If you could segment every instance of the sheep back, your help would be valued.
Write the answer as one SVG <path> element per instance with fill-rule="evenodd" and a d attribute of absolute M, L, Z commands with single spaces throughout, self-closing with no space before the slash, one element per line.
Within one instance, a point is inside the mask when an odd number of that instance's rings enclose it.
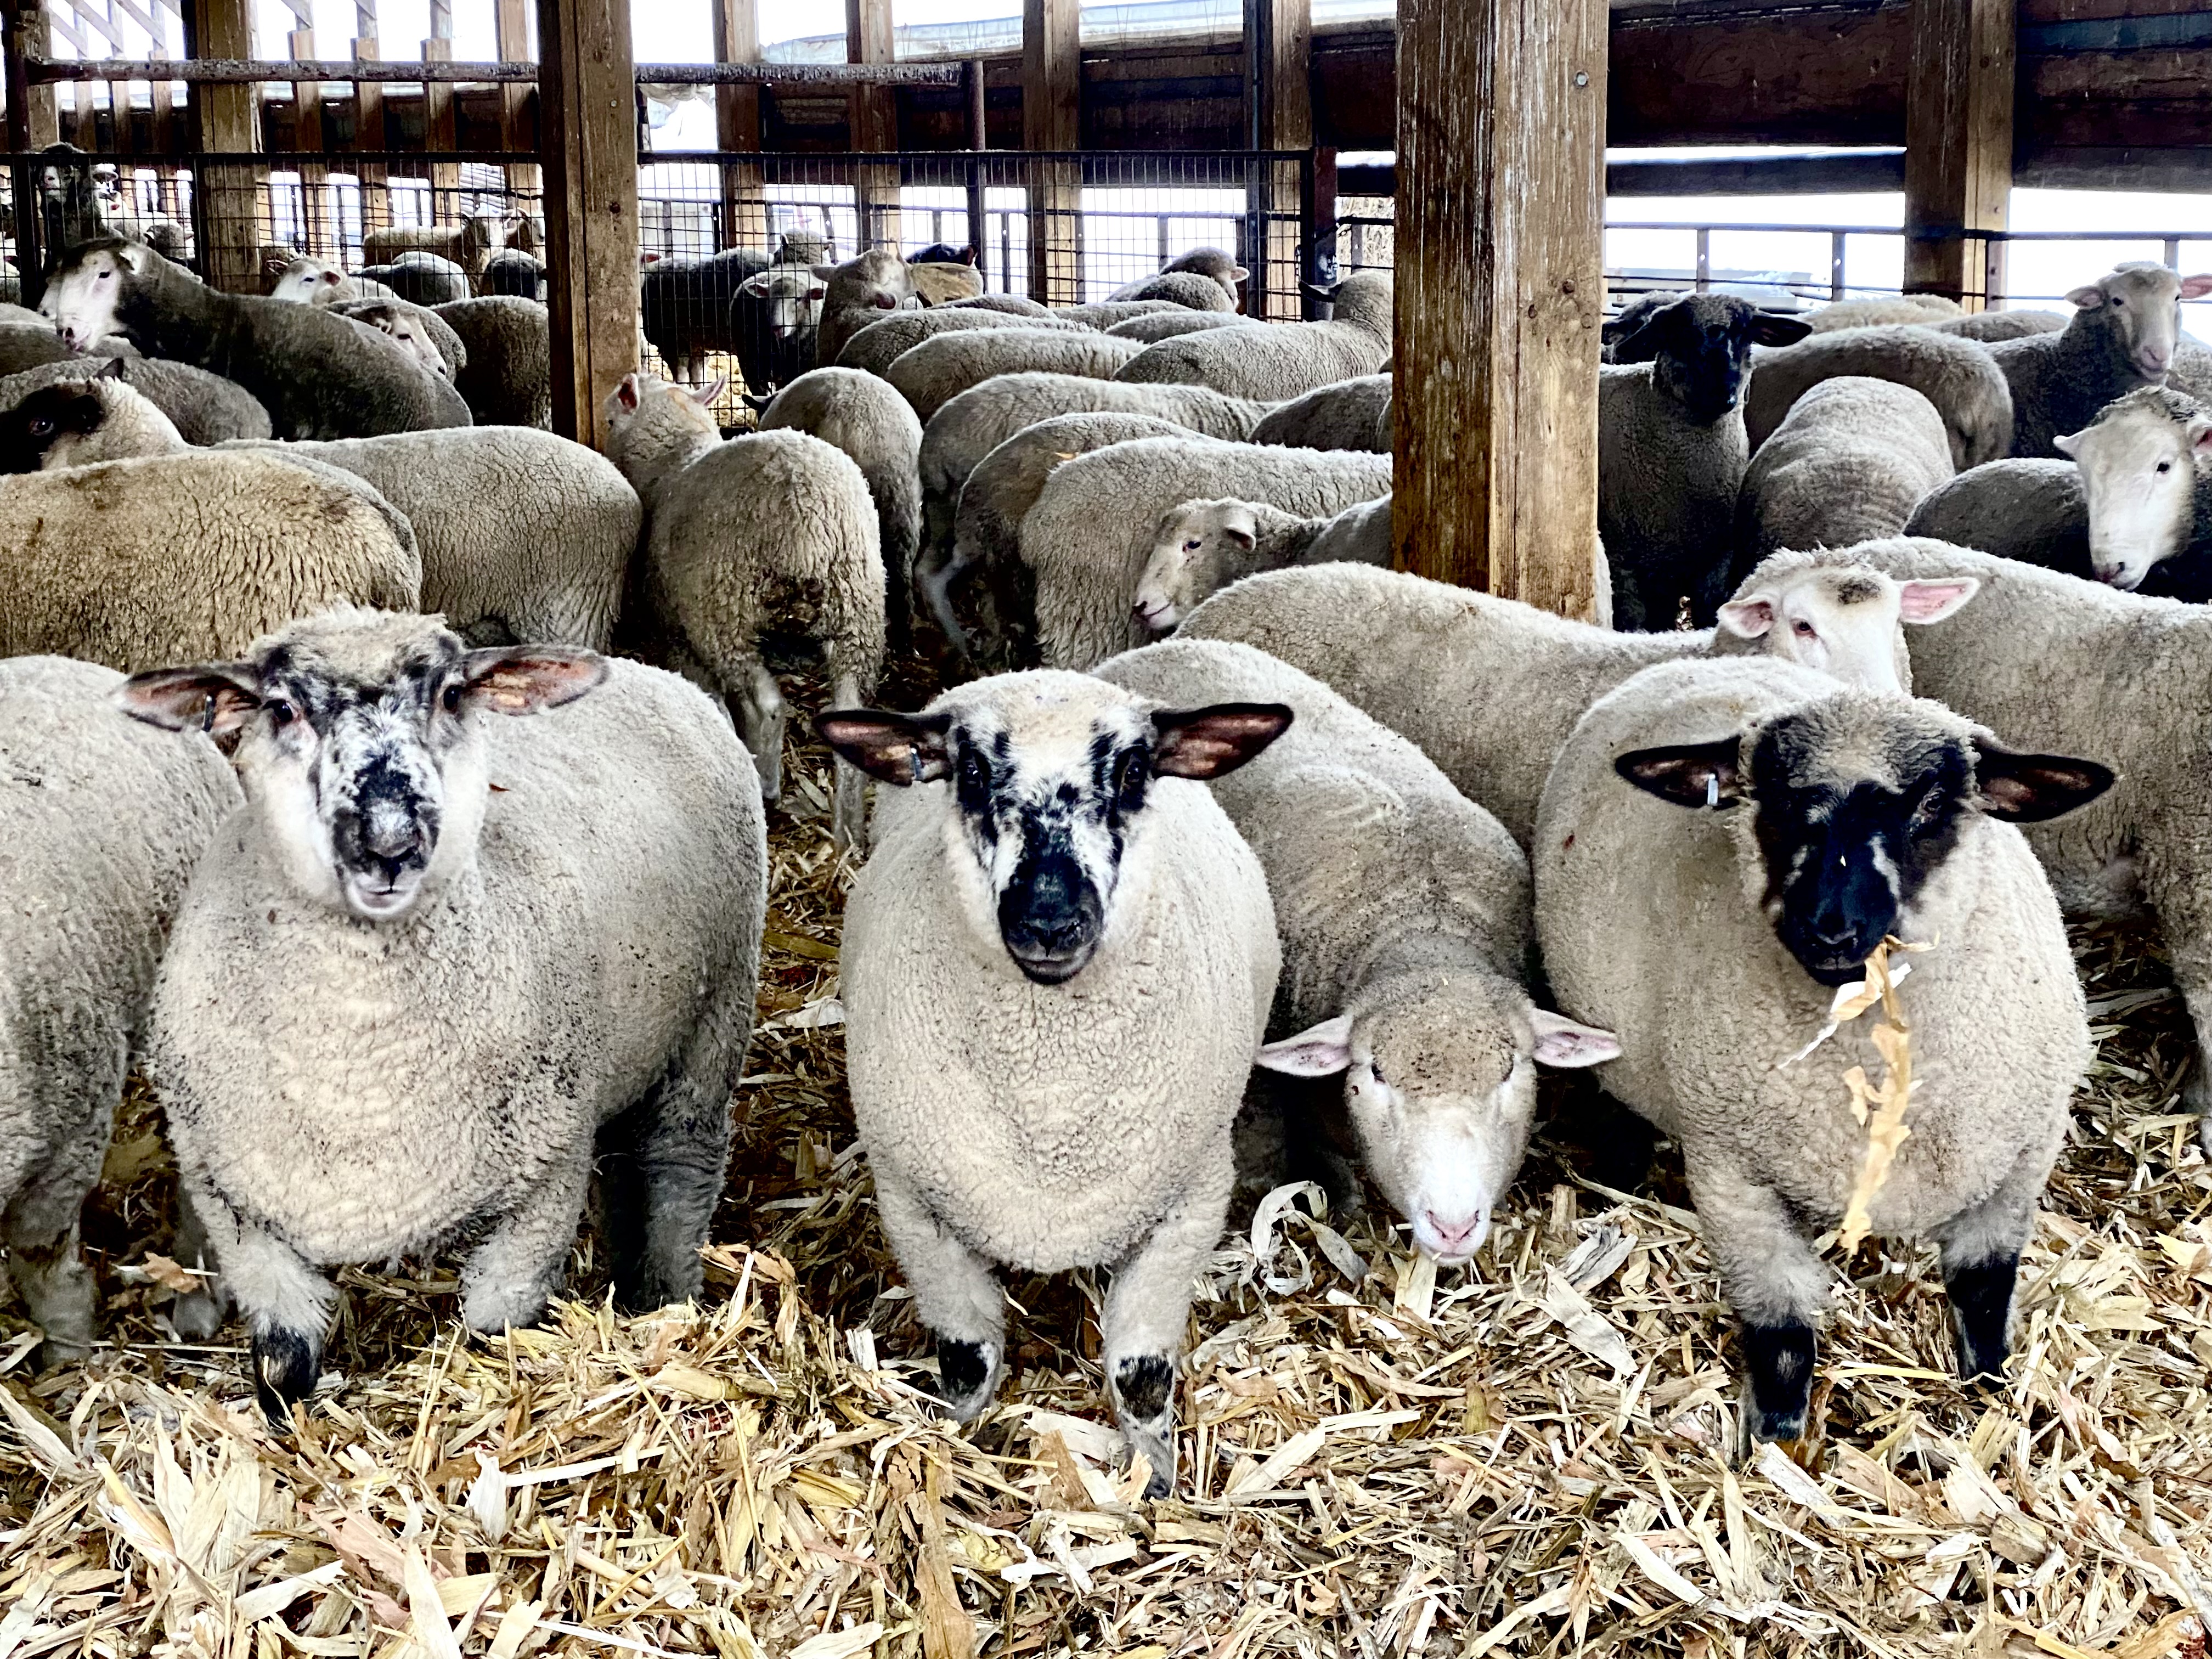
<path fill-rule="evenodd" d="M 902 354 L 884 372 L 884 378 L 904 396 L 925 423 L 953 397 L 1000 374 L 1026 372 L 1061 374 L 1106 380 L 1145 348 L 1094 331 L 1055 331 L 1016 328 L 969 331 L 924 340 Z"/>
<path fill-rule="evenodd" d="M 916 312 L 890 313 L 854 332 L 841 349 L 834 366 L 884 375 L 898 358 L 922 342 L 949 333 L 1008 329 L 1059 331 L 1073 333 L 1085 332 L 1080 325 L 1066 323 L 1047 313 L 1043 317 L 957 306 Z"/>
<path fill-rule="evenodd" d="M 478 424 L 550 428 L 550 314 L 544 304 L 513 296 L 490 295 L 434 307 L 459 338 L 468 358 L 453 383 Z"/>
<path fill-rule="evenodd" d="M 1743 574 L 1775 550 L 1844 546 L 1900 532 L 1919 502 L 1954 475 L 1947 432 L 1941 415 L 1926 398 L 1909 386 L 1866 377 L 1842 376 L 1820 382 L 1804 393 L 1748 464 L 1738 498 L 1735 568 Z"/>
<path fill-rule="evenodd" d="M 2013 442 L 2013 392 L 1989 347 L 1923 325 L 1842 330 L 1784 347 L 1757 349 L 1744 404 L 1745 426 L 1753 450 L 1775 430 L 1799 396 L 1822 380 L 1844 375 L 1876 378 L 1911 386 L 1929 399 L 1944 418 L 1956 468 L 1963 470 L 2008 454 Z"/>
<path fill-rule="evenodd" d="M 1270 411 L 1251 429 L 1249 442 L 1313 449 L 1345 449 L 1389 453 L 1394 447 L 1391 408 L 1393 377 L 1386 373 L 1334 383 L 1287 401 Z"/>
<path fill-rule="evenodd" d="M 2008 459 L 1990 462 L 1959 474 L 1929 494 L 1915 508 L 1901 531 L 1906 536 L 1933 539 L 2064 573 L 2086 580 L 2093 579 L 2087 501 L 2078 468 L 2069 459 Z"/>

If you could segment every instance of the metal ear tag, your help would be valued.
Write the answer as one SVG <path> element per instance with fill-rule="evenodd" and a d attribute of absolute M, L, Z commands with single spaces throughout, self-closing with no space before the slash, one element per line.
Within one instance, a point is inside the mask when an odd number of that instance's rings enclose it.
<path fill-rule="evenodd" d="M 1717 772 L 1708 773 L 1705 805 L 1709 810 L 1717 807 L 1719 794 Z"/>
<path fill-rule="evenodd" d="M 923 766 L 920 757 L 919 744 L 909 746 L 908 756 L 911 781 L 917 785 L 923 781 Z"/>
<path fill-rule="evenodd" d="M 204 706 L 203 729 L 204 733 L 211 734 L 216 713 L 217 699 L 214 694 L 209 693 L 205 698 Z"/>

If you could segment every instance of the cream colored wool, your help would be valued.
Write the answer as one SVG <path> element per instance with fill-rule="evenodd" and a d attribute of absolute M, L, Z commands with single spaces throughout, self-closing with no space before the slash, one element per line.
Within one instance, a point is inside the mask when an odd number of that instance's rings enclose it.
<path fill-rule="evenodd" d="M 1315 449 L 1347 449 L 1389 453 L 1393 443 L 1392 404 L 1393 376 L 1386 373 L 1347 380 L 1326 386 L 1275 407 L 1250 430 L 1249 442 Z"/>
<path fill-rule="evenodd" d="M 841 365 L 842 349 L 854 335 L 892 311 L 921 307 L 910 267 L 895 253 L 882 250 L 871 250 L 832 268 L 814 266 L 815 273 L 825 279 L 825 290 L 817 336 L 817 362 Z"/>
<path fill-rule="evenodd" d="M 1054 307 L 1052 315 L 1080 326 L 1103 331 L 1124 322 L 1142 317 L 1179 314 L 1191 309 L 1172 300 L 1157 299 L 1110 301 Z"/>
<path fill-rule="evenodd" d="M 1135 340 L 1147 345 L 1169 338 L 1225 327 L 1243 325 L 1247 319 L 1234 312 L 1190 311 L 1177 308 L 1128 318 L 1105 326 L 1105 331 L 1116 337 Z"/>
<path fill-rule="evenodd" d="M 1012 329 L 1040 330 L 1078 334 L 1088 331 L 1082 325 L 1062 321 L 1048 313 L 1034 315 L 965 305 L 946 308 L 879 313 L 880 320 L 867 323 L 844 343 L 833 365 L 883 375 L 898 357 L 921 343 L 945 334 Z"/>
<path fill-rule="evenodd" d="M 1918 503 L 1955 476 L 1945 428 L 1936 406 L 1911 387 L 1868 377 L 1843 376 L 1820 382 L 1804 393 L 1748 464 L 1737 501 L 1735 544 L 1740 569 L 1781 549 L 1834 548 L 1900 532 Z"/>
<path fill-rule="evenodd" d="M 903 624 L 922 520 L 918 459 L 923 428 L 905 400 L 879 378 L 848 368 L 832 368 L 811 370 L 787 385 L 759 415 L 759 430 L 789 428 L 804 432 L 840 449 L 859 466 L 875 503 L 890 615 Z"/>
<path fill-rule="evenodd" d="M 1202 313 L 1231 313 L 1237 309 L 1239 296 L 1232 285 L 1200 270 L 1169 269 L 1134 281 L 1115 290 L 1106 303 L 1110 304 L 1161 299 Z"/>
<path fill-rule="evenodd" d="M 1208 386 L 1230 395 L 1278 401 L 1295 398 L 1327 384 L 1380 372 L 1389 363 L 1392 348 L 1392 277 L 1389 271 L 1362 271 L 1345 279 L 1334 290 L 1334 318 L 1327 322 L 1255 324 L 1177 337 L 1150 346 L 1120 371 L 1117 378 L 1134 382 L 1180 381 Z"/>
<path fill-rule="evenodd" d="M 1939 320 L 1930 325 L 1939 331 L 1986 343 L 2063 330 L 2069 319 L 2063 313 L 2031 308 L 2027 310 L 1985 311 Z"/>
<path fill-rule="evenodd" d="M 1842 300 L 1815 307 L 1803 315 L 1815 333 L 1835 331 L 1847 328 L 1934 323 L 1960 315 L 1959 302 L 1939 295 L 1917 294 Z"/>
<path fill-rule="evenodd" d="M 1964 470 L 2011 453 L 2014 416 L 2013 393 L 1996 361 L 1984 345 L 1925 326 L 1907 325 L 1841 331 L 1784 347 L 1756 350 L 1742 408 L 1747 434 L 1754 452 L 1778 426 L 1799 396 L 1821 380 L 1844 375 L 1876 378 L 1910 386 L 1927 398 L 1943 417 L 1955 468 Z"/>
<path fill-rule="evenodd" d="M 924 340 L 903 353 L 884 371 L 884 378 L 905 397 L 925 423 L 951 398 L 1000 374 L 1030 373 L 1071 374 L 1106 380 L 1146 347 L 1095 331 L 1016 328 L 966 331 Z"/>

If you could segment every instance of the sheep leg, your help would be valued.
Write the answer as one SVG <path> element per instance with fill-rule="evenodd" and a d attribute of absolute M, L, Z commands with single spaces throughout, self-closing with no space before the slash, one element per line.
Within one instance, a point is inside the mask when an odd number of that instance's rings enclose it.
<path fill-rule="evenodd" d="M 1806 1430 L 1815 1349 L 1814 1321 L 1825 1300 L 1829 1273 L 1801 1235 L 1780 1195 L 1732 1167 L 1711 1165 L 1692 1158 L 1689 1181 L 1708 1249 L 1716 1259 L 1725 1293 L 1741 1321 L 1747 1386 L 1739 1434 L 1739 1450 L 1747 1452 L 1752 1442 L 1797 1439 Z"/>
<path fill-rule="evenodd" d="M 780 800 L 781 763 L 786 708 L 781 689 L 773 673 L 757 659 L 750 664 L 745 682 L 738 689 L 738 721 L 741 736 L 752 756 L 760 780 L 764 804 L 773 807 Z"/>
<path fill-rule="evenodd" d="M 94 1278 L 82 1255 L 79 1222 L 83 1204 L 96 1184 L 123 1077 L 124 1056 L 119 1042 L 112 1055 L 100 1055 L 77 1074 L 88 1078 L 71 1123 L 58 1125 L 52 1152 L 23 1179 L 8 1183 L 16 1189 L 0 1213 L 0 1237 L 8 1244 L 9 1273 L 31 1316 L 46 1335 L 39 1358 L 42 1364 L 79 1362 L 88 1353 L 94 1335 L 97 1299 Z"/>
<path fill-rule="evenodd" d="M 866 824 L 865 780 L 860 771 L 841 758 L 833 759 L 832 830 L 834 844 L 839 849 L 858 851 L 864 848 Z M 834 683 L 834 707 L 849 708 L 861 706 L 865 699 L 857 680 L 848 673 L 840 673 Z"/>
<path fill-rule="evenodd" d="M 2183 992 L 2197 1042 L 2195 1060 L 2181 1091 L 2184 1109 L 2197 1115 L 2199 1120 L 2198 1137 L 2208 1158 L 2212 1158 L 2212 978 L 2196 983 L 2197 975 L 2179 959 L 2183 953 L 2177 950 L 2174 973 Z M 2161 914 L 2161 921 L 2170 941 L 2179 931 Z"/>
<path fill-rule="evenodd" d="M 462 1268 L 464 1321 L 471 1330 L 489 1334 L 538 1322 L 548 1301 L 563 1282 L 568 1252 L 575 1238 L 586 1198 L 591 1167 L 589 1155 L 580 1154 L 549 1166 L 538 1186 L 526 1192 L 518 1205 L 468 1254 Z"/>
<path fill-rule="evenodd" d="M 1222 1235 L 1231 1177 L 1231 1159 L 1224 1147 L 1209 1176 L 1194 1182 L 1134 1254 L 1114 1271 L 1101 1325 L 1109 1396 L 1133 1460 L 1141 1457 L 1150 1468 L 1145 1495 L 1161 1498 L 1173 1491 L 1176 1467 L 1175 1394 L 1177 1364 L 1183 1349 L 1194 1286 Z"/>
<path fill-rule="evenodd" d="M 937 624 L 951 648 L 971 667 L 975 665 L 972 642 L 959 620 L 951 599 L 951 589 L 970 567 L 962 557 L 959 544 L 955 542 L 940 546 L 933 543 L 917 565 L 915 582 Z"/>
<path fill-rule="evenodd" d="M 204 1231 L 226 1290 L 245 1317 L 252 1340 L 252 1360 L 257 1399 L 270 1425 L 280 1431 L 290 1428 L 292 1406 L 310 1397 L 319 1380 L 324 1342 L 336 1301 L 336 1289 L 295 1250 L 262 1229 L 246 1221 L 187 1172 L 185 1186 L 192 1211 Z"/>
<path fill-rule="evenodd" d="M 216 1265 L 208 1230 L 188 1189 L 180 1187 L 179 1194 L 179 1223 L 173 1249 L 174 1258 L 180 1265 L 210 1273 L 198 1291 L 177 1294 L 169 1310 L 170 1322 L 179 1336 L 188 1341 L 208 1341 L 219 1331 L 229 1311 L 228 1292 L 219 1274 L 212 1273 Z"/>
<path fill-rule="evenodd" d="M 696 1297 L 704 1284 L 700 1256 L 722 1188 L 729 1139 L 731 1083 L 735 1073 L 728 1036 L 734 1028 L 741 1059 L 747 1008 L 713 1011 L 687 1051 L 655 1091 L 601 1128 L 599 1176 L 612 1274 L 618 1302 L 632 1310 L 647 1310 Z"/>
<path fill-rule="evenodd" d="M 1958 1366 L 1961 1379 L 2002 1376 L 2008 1355 L 2011 1318 L 2020 1255 L 2033 1236 L 2038 1198 L 2045 1182 L 2051 1160 L 2040 1148 L 2023 1155 L 2003 1182 L 1980 1203 L 1960 1213 L 1936 1231 L 1952 1315 Z"/>
<path fill-rule="evenodd" d="M 988 1261 L 942 1226 L 900 1172 L 885 1162 L 876 1161 L 873 1170 L 878 1210 L 884 1231 L 915 1297 L 917 1314 L 937 1339 L 941 1397 L 949 1413 L 963 1424 L 974 1421 L 991 1404 L 1005 1368 L 1005 1297 Z"/>
<path fill-rule="evenodd" d="M 74 1220 L 58 1235 L 35 1239 L 16 1221 L 11 1209 L 5 1230 L 9 1250 L 8 1269 L 31 1318 L 45 1334 L 39 1358 L 42 1365 L 80 1363 L 88 1355 L 94 1337 L 97 1302 L 94 1281 L 82 1253 L 79 1228 Z"/>

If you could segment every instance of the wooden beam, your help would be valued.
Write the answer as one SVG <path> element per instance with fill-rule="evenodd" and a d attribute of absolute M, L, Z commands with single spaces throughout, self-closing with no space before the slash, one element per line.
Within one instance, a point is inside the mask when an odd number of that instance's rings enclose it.
<path fill-rule="evenodd" d="M 527 0 L 495 0 L 495 49 L 502 60 L 525 59 L 530 52 Z M 499 88 L 501 145 L 511 152 L 520 152 L 531 147 L 526 113 L 531 89 L 523 83 L 502 83 Z M 511 163 L 506 169 L 507 186 L 512 195 L 526 198 L 537 198 L 542 188 L 538 167 L 529 163 Z M 526 199 L 518 204 L 525 211 L 536 211 L 534 200 Z"/>
<path fill-rule="evenodd" d="M 451 83 L 423 83 L 425 148 L 429 150 L 451 152 L 458 148 L 458 130 L 454 100 L 455 88 Z M 432 162 L 427 169 L 430 181 L 430 216 L 433 223 L 450 222 L 459 218 L 459 166 L 451 161 Z M 424 63 L 449 63 L 453 61 L 450 10 L 441 13 L 434 0 L 430 15 L 434 34 L 420 43 Z M 447 33 L 434 33 L 442 19 Z"/>
<path fill-rule="evenodd" d="M 1023 0 L 1023 126 L 1024 148 L 1035 150 L 1073 150 L 1081 143 L 1080 99 L 1079 0 Z M 1072 164 L 1041 163 L 1030 167 L 1027 193 L 1029 296 L 1046 304 L 1073 303 L 1080 299 L 1080 170 Z"/>
<path fill-rule="evenodd" d="M 538 0 L 540 52 L 540 162 L 544 173 L 554 430 L 598 447 L 604 439 L 600 407 L 623 376 L 637 368 L 637 127 L 629 0 Z"/>
<path fill-rule="evenodd" d="M 263 173 L 258 168 L 210 166 L 202 172 L 203 185 L 195 201 L 202 276 L 211 286 L 230 293 L 263 292 L 258 251 L 264 236 L 259 210 Z M 252 85 L 191 87 L 188 93 L 198 149 L 204 153 L 242 153 L 258 149 L 258 90 Z M 192 0 L 187 16 L 187 52 L 192 56 L 228 57 L 249 55 L 252 49 L 248 0 Z"/>
<path fill-rule="evenodd" d="M 356 148 L 374 152 L 386 149 L 386 140 L 382 82 L 373 81 L 355 81 Z M 355 167 L 360 187 L 362 227 L 364 234 L 391 225 L 388 165 L 380 163 L 360 163 Z M 354 38 L 351 48 L 355 62 L 376 61 L 381 45 L 374 35 Z"/>
<path fill-rule="evenodd" d="M 758 165 L 732 162 L 723 168 L 721 234 L 724 246 L 766 246 L 769 237 L 763 175 Z M 753 154 L 762 150 L 761 89 L 757 86 L 728 85 L 716 88 L 717 145 L 725 151 Z M 758 63 L 761 58 L 757 0 L 713 0 L 714 52 L 717 63 Z"/>
<path fill-rule="evenodd" d="M 1989 295 L 2002 292 L 2001 243 L 1992 243 L 1972 233 L 2006 228 L 2012 175 L 2015 50 L 2014 0 L 1911 0 L 1912 44 L 1906 89 L 1905 289 L 1954 298 L 1970 310 L 1981 309 Z"/>
<path fill-rule="evenodd" d="M 1312 33 L 1310 0 L 1243 0 L 1243 31 L 1246 47 L 1245 92 L 1249 119 L 1248 146 L 1254 150 L 1310 150 L 1314 142 L 1310 69 Z M 1255 317 L 1295 318 L 1301 314 L 1298 251 L 1299 168 L 1273 164 L 1255 168 L 1248 195 L 1246 312 Z"/>
<path fill-rule="evenodd" d="M 1431 578 L 1474 586 L 1584 619 L 1595 619 L 1596 399 L 1599 332 L 1604 299 L 1601 252 L 1607 52 L 1605 0 L 1401 0 L 1395 289 L 1394 537 L 1400 566 Z"/>
<path fill-rule="evenodd" d="M 901 243 L 899 179 L 896 167 L 860 167 L 854 179 L 862 249 L 879 246 L 896 252 Z M 884 65 L 896 61 L 891 0 L 846 0 L 847 58 L 850 64 Z M 860 86 L 849 94 L 848 120 L 851 148 L 858 151 L 884 151 L 896 149 L 896 100 L 888 87 Z"/>

